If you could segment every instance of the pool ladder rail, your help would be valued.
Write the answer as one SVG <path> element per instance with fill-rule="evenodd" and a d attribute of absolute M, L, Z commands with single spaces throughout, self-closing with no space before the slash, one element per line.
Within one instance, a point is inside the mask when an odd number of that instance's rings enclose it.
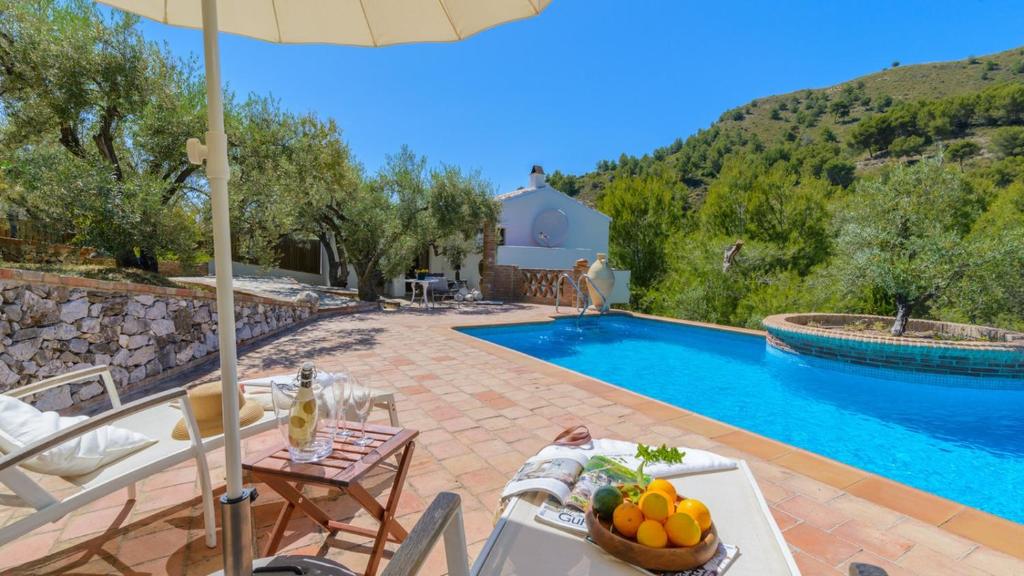
<path fill-rule="evenodd" d="M 567 273 L 562 273 L 559 277 L 556 286 L 556 292 L 555 313 L 559 312 L 561 288 L 564 281 L 568 281 L 574 290 L 574 306 L 579 312 L 577 319 L 581 319 L 591 305 L 590 302 L 589 292 L 583 290 L 584 286 L 592 288 L 601 296 L 602 304 L 598 312 L 603 315 L 609 310 L 610 305 L 608 299 L 598 286 L 593 284 L 591 278 L 586 274 L 580 274 L 576 280 Z"/>

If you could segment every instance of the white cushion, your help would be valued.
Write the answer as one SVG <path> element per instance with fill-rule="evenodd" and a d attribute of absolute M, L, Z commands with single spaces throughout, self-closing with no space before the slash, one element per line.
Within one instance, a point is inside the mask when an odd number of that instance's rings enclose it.
<path fill-rule="evenodd" d="M 65 476 L 75 476 L 91 472 L 126 455 L 144 448 L 157 441 L 148 436 L 119 427 L 108 425 L 90 431 L 48 450 L 22 463 L 23 467 L 38 473 Z M 43 438 L 87 419 L 87 416 L 62 417 L 55 412 L 43 412 L 20 400 L 0 394 L 0 452 L 13 453 Z"/>

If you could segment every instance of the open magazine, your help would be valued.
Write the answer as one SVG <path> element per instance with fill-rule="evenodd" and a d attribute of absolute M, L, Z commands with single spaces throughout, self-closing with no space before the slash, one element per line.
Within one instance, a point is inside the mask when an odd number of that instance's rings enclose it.
<path fill-rule="evenodd" d="M 504 498 L 530 492 L 545 492 L 562 506 L 569 506 L 580 511 L 586 511 L 593 493 L 598 487 L 612 483 L 637 482 L 635 471 L 626 465 L 627 456 L 595 455 L 570 447 L 549 446 L 533 457 L 527 460 L 506 486 L 500 497 Z"/>

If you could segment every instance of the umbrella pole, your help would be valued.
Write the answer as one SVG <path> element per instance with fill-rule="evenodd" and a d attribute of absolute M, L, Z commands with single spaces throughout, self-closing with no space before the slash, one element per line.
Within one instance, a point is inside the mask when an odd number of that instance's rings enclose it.
<path fill-rule="evenodd" d="M 243 488 L 242 481 L 239 406 L 237 390 L 237 353 L 236 349 L 228 188 L 229 173 L 218 40 L 217 0 L 202 0 L 204 51 L 207 91 L 208 128 L 205 145 L 193 139 L 188 142 L 189 156 L 192 161 L 205 159 L 211 199 L 215 260 L 220 367 L 223 390 L 222 401 L 227 492 L 221 499 L 224 574 L 228 576 L 244 576 L 252 573 L 253 541 L 250 502 L 253 490 Z"/>

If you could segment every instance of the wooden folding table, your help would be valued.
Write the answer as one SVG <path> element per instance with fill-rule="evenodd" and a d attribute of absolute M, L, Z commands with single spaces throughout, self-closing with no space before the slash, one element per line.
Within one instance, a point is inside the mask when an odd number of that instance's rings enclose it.
<path fill-rule="evenodd" d="M 332 533 L 340 531 L 375 538 L 365 574 L 371 576 L 375 575 L 387 541 L 401 543 L 408 533 L 394 518 L 395 513 L 411 460 L 417 430 L 367 424 L 366 433 L 373 440 L 370 445 L 363 447 L 354 444 L 355 435 L 335 440 L 333 453 L 324 459 L 313 463 L 295 463 L 290 460 L 287 449 L 283 446 L 260 454 L 243 462 L 243 468 L 251 473 L 254 481 L 264 483 L 284 498 L 287 502 L 277 519 L 264 555 L 271 556 L 276 552 L 293 512 L 298 509 L 315 522 Z M 337 488 L 350 496 L 379 523 L 379 528 L 374 530 L 331 519 L 327 513 L 301 493 L 305 483 Z M 371 470 L 399 451 L 398 464 L 391 491 L 383 506 L 362 486 L 361 481 Z M 358 436 L 358 429 L 351 429 Z"/>

